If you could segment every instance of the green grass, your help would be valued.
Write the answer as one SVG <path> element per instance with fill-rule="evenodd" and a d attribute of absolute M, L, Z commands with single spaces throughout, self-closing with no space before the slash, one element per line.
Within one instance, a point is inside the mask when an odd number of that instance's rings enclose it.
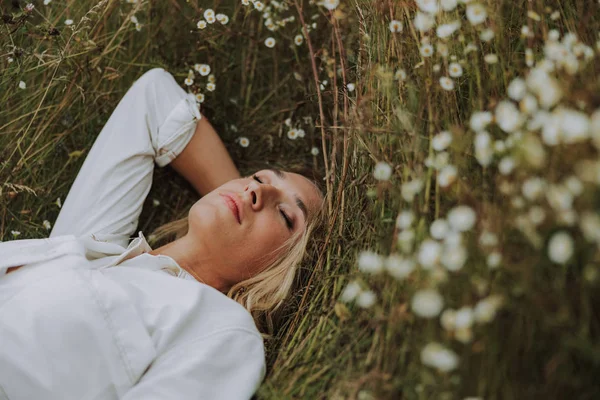
<path fill-rule="evenodd" d="M 492 108 L 505 97 L 507 85 L 514 77 L 526 75 L 525 48 L 532 47 L 538 60 L 543 54 L 543 39 L 551 28 L 577 33 L 581 40 L 595 49 L 600 29 L 600 7 L 593 1 L 484 1 L 496 37 L 484 44 L 464 16 L 464 5 L 446 15 L 444 22 L 461 17 L 463 42 L 455 34 L 448 43 L 450 53 L 465 61 L 454 91 L 444 92 L 433 69 L 437 56 L 419 65 L 418 34 L 413 30 L 414 2 L 342 1 L 336 20 L 324 9 L 301 1 L 305 23 L 318 25 L 310 34 L 313 55 L 306 44 L 293 46 L 293 38 L 303 28 L 293 0 L 284 15 L 294 15 L 296 20 L 273 34 L 265 28 L 259 12 L 236 1 L 152 0 L 133 5 L 118 1 L 54 0 L 46 7 L 39 0 L 33 13 L 23 13 L 24 1 L 2 2 L 0 30 L 0 240 L 13 240 L 12 230 L 21 232 L 19 239 L 47 237 L 43 220 L 54 221 L 59 213 L 56 198 L 64 200 L 89 148 L 125 91 L 141 73 L 156 66 L 169 70 L 181 84 L 194 63 L 209 63 L 218 82 L 215 93 L 204 90 L 205 79 L 196 79 L 206 99 L 201 109 L 221 135 L 243 174 L 272 164 L 290 170 L 312 169 L 328 177 L 328 220 L 303 267 L 299 287 L 281 319 L 278 337 L 267 343 L 269 371 L 257 397 L 267 399 L 307 398 L 450 399 L 478 396 L 488 399 L 600 398 L 599 258 L 597 245 L 585 241 L 576 226 L 566 227 L 551 216 L 537 230 L 541 246 L 536 246 L 514 226 L 519 214 L 502 188 L 538 174 L 552 183 L 572 173 L 580 159 L 598 159 L 598 151 L 588 143 L 546 148 L 548 163 L 538 170 L 522 162 L 511 176 L 500 176 L 495 165 L 484 169 L 476 161 L 469 121 L 472 112 Z M 386 274 L 366 275 L 356 268 L 357 254 L 369 248 L 385 255 L 397 251 L 395 219 L 401 209 L 415 212 L 417 244 L 428 235 L 429 224 L 457 204 L 467 204 L 477 212 L 478 225 L 466 236 L 470 259 L 461 271 L 448 273 L 448 280 L 438 285 L 448 307 L 472 306 L 489 294 L 502 294 L 505 304 L 492 323 L 474 326 L 472 342 L 463 345 L 441 328 L 437 318 L 425 320 L 411 312 L 410 301 L 416 290 L 431 284 L 433 277 L 421 268 L 401 282 Z M 138 227 L 147 234 L 163 223 L 183 215 L 196 198 L 190 185 L 168 168 L 158 170 Z M 590 113 L 600 107 L 600 63 L 597 55 L 577 76 L 560 75 L 565 94 L 563 103 Z M 423 163 L 433 151 L 430 138 L 445 129 L 453 131 L 450 160 L 459 170 L 459 180 L 445 190 L 437 184 L 435 171 Z M 421 347 L 433 340 L 446 344 L 461 357 L 458 370 L 443 374 L 420 363 Z M 568 229 L 577 240 L 575 256 L 564 267 L 550 262 L 546 250 L 548 239 L 557 229 Z M 377 293 L 377 304 L 367 310 L 338 301 L 342 289 L 355 278 Z M 503 261 L 499 270 L 489 270 L 477 239 L 484 227 L 498 234 Z M 573 208 L 598 213 L 598 185 L 585 183 L 585 191 Z M 231 17 L 229 23 L 196 30 L 196 23 L 208 6 Z M 401 184 L 421 176 L 426 184 L 411 205 L 401 198 Z M 387 161 L 395 169 L 389 182 L 377 183 L 372 174 L 376 161 Z M 285 118 L 291 118 L 306 130 L 306 138 L 292 141 L 286 137 Z M 405 24 L 402 33 L 392 34 L 387 26 L 392 16 Z M 536 37 L 526 40 L 519 36 L 522 25 L 529 23 Z M 499 64 L 487 65 L 482 56 L 492 51 L 499 56 Z M 408 75 L 405 83 L 393 79 L 396 68 L 404 68 Z M 463 48 L 472 40 L 480 50 L 463 56 Z M 128 19 L 134 12 L 143 26 L 139 33 Z M 250 138 L 250 146 L 242 149 L 235 141 L 240 135 Z M 262 43 L 270 35 L 278 40 L 273 50 Z M 319 97 L 314 72 L 320 81 L 329 80 Z M 507 136 L 495 126 L 489 131 L 496 140 Z M 540 23 L 527 17 L 528 9 L 543 17 Z M 344 91 L 344 82 L 357 84 L 354 93 Z M 319 157 L 309 154 L 314 145 L 321 150 Z M 561 17 L 555 21 L 548 16 L 556 9 Z M 74 31 L 62 22 L 72 17 Z M 28 86 L 23 90 L 17 86 L 22 79 Z"/>

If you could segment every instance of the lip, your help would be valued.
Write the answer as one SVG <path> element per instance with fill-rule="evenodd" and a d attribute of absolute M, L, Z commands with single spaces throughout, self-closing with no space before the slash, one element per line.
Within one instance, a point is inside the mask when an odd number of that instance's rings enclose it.
<path fill-rule="evenodd" d="M 224 199 L 226 204 L 231 211 L 238 222 L 240 225 L 242 219 L 241 206 L 239 200 L 234 197 L 234 196 L 227 194 L 220 194 Z"/>

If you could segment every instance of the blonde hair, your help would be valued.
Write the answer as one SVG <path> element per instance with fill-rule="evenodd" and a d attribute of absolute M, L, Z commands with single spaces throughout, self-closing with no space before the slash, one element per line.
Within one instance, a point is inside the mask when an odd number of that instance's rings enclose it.
<path fill-rule="evenodd" d="M 273 313 L 282 306 L 290 294 L 294 286 L 298 268 L 304 256 L 312 232 L 321 224 L 323 217 L 323 207 L 319 206 L 314 214 L 310 216 L 305 230 L 295 234 L 272 253 L 280 252 L 281 255 L 255 275 L 232 286 L 226 295 L 246 308 L 251 314 L 259 330 L 263 332 L 263 336 L 268 337 L 273 334 Z M 154 243 L 173 236 L 178 239 L 188 233 L 188 216 L 165 224 L 156 229 L 152 234 Z"/>

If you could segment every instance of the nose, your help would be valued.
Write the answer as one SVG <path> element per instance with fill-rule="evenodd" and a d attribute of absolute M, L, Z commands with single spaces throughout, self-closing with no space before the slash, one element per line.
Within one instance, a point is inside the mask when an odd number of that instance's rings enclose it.
<path fill-rule="evenodd" d="M 273 186 L 269 184 L 265 183 L 259 183 L 254 181 L 245 186 L 244 193 L 249 197 L 251 204 L 252 210 L 258 211 L 263 208 L 266 202 L 275 197 L 277 189 Z"/>

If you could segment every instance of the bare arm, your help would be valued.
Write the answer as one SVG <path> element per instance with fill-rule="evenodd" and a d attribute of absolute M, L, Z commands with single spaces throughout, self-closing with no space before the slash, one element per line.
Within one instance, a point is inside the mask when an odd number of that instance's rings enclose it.
<path fill-rule="evenodd" d="M 190 182 L 199 194 L 203 195 L 211 191 L 226 182 L 233 179 L 239 178 L 240 174 L 233 162 L 222 141 L 207 119 L 203 116 L 198 122 L 193 137 L 181 153 L 170 164 L 177 172 Z"/>

